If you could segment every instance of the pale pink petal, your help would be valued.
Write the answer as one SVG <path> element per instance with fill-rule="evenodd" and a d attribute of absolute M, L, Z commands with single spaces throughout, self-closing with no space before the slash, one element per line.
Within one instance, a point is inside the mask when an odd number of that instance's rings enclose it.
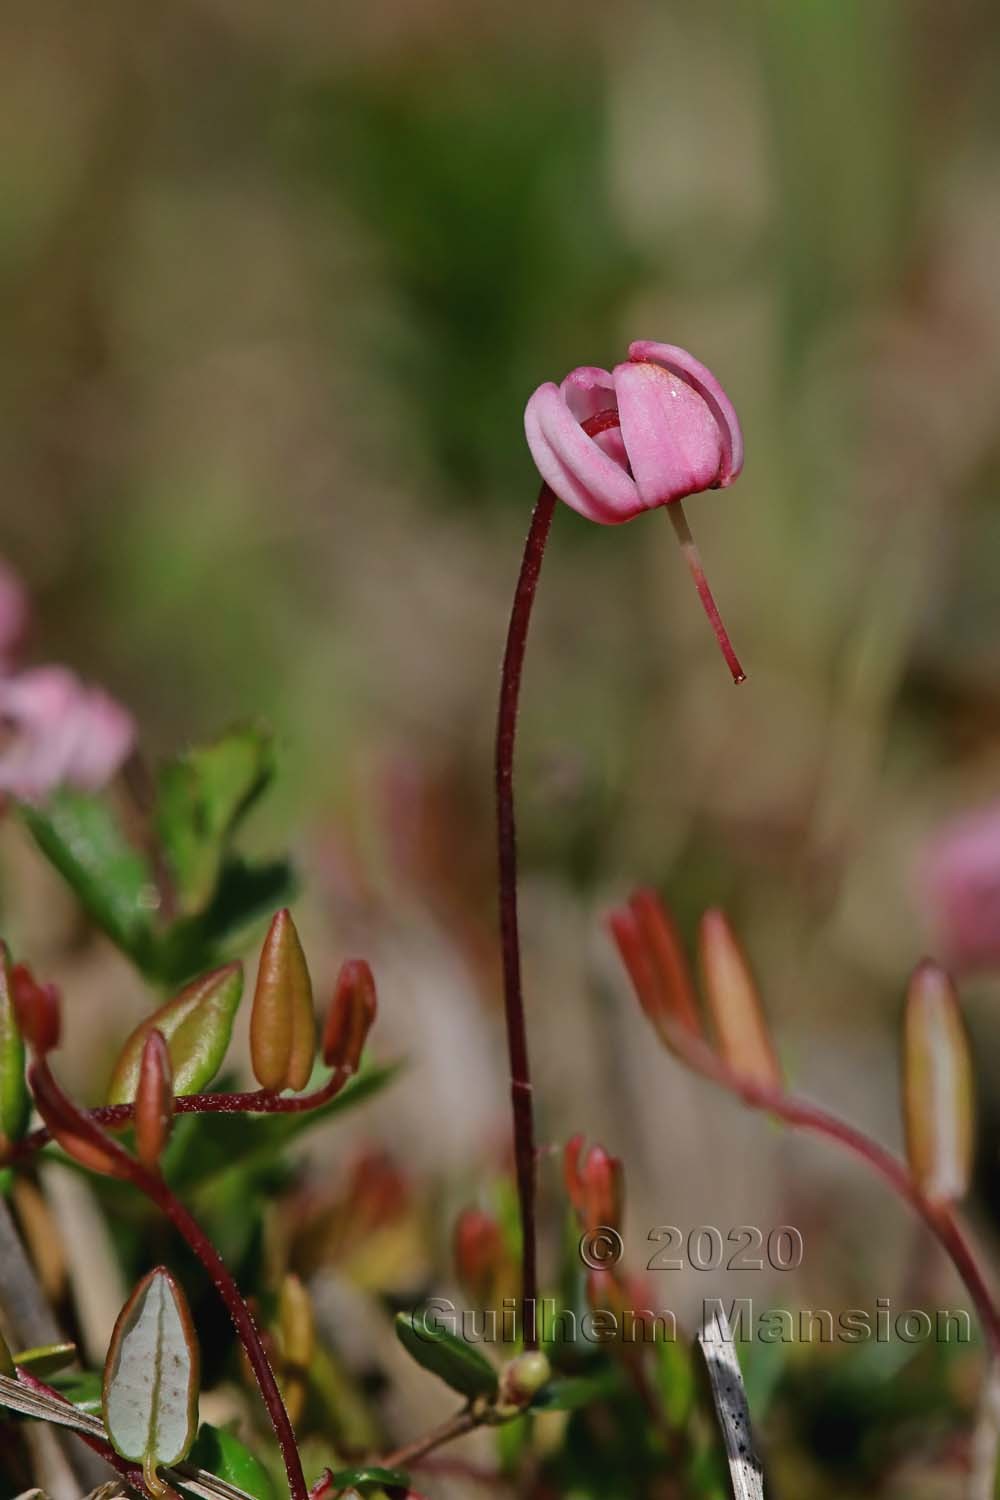
<path fill-rule="evenodd" d="M 99 689 L 86 688 L 73 673 L 59 666 L 48 666 L 0 679 L 0 790 L 27 801 L 39 801 L 63 783 L 94 791 L 107 782 L 117 771 L 134 744 L 134 726 L 129 714 Z"/>
<path fill-rule="evenodd" d="M 657 363 L 631 362 L 617 366 L 614 372 L 622 437 L 643 508 L 650 509 L 717 485 L 723 460 L 722 437 L 716 416 L 698 392 L 682 378 Z"/>
<path fill-rule="evenodd" d="M 606 453 L 585 433 L 569 408 L 558 387 L 550 382 L 539 387 L 530 398 L 525 411 L 525 432 L 529 448 L 540 475 L 558 497 L 589 519 L 604 524 L 615 524 L 629 520 L 643 509 L 635 484 L 615 459 Z"/>
<path fill-rule="evenodd" d="M 699 394 L 710 408 L 719 426 L 723 457 L 716 483 L 717 487 L 727 487 L 741 472 L 744 460 L 744 447 L 741 427 L 732 403 L 721 385 L 709 369 L 688 352 L 678 346 L 645 340 L 631 342 L 629 349 L 629 360 L 657 363 L 679 376 Z"/>
<path fill-rule="evenodd" d="M 581 423 L 602 411 L 615 408 L 617 404 L 612 373 L 600 367 L 585 366 L 575 368 L 562 381 L 560 391 L 574 417 Z"/>

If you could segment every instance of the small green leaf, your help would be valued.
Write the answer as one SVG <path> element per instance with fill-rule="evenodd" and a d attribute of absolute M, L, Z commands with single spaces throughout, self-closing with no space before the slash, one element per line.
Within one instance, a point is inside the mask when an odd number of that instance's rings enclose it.
<path fill-rule="evenodd" d="M 60 1371 L 48 1378 L 47 1383 L 62 1395 L 79 1410 L 94 1415 L 101 1415 L 103 1406 L 102 1376 L 94 1371 Z"/>
<path fill-rule="evenodd" d="M 71 1341 L 44 1346 L 35 1347 L 19 1352 L 14 1356 L 15 1364 L 24 1368 L 39 1379 L 48 1380 L 51 1375 L 64 1370 L 77 1359 L 77 1348 Z"/>
<path fill-rule="evenodd" d="M 163 1490 L 155 1469 L 182 1461 L 193 1444 L 197 1428 L 199 1357 L 197 1338 L 183 1292 L 169 1271 L 159 1266 L 143 1278 L 120 1313 L 113 1332 L 105 1366 L 103 1386 L 103 1413 L 111 1443 L 120 1456 L 143 1466 L 146 1485 L 155 1495 Z"/>
<path fill-rule="evenodd" d="M 166 1041 L 173 1071 L 174 1095 L 198 1092 L 208 1084 L 221 1066 L 230 1040 L 234 1018 L 242 993 L 243 974 L 241 964 L 233 963 L 202 976 L 146 1019 L 128 1038 L 116 1063 L 108 1090 L 108 1103 L 133 1103 L 137 1091 L 142 1054 L 149 1033 L 155 1029 L 162 1033 Z"/>
<path fill-rule="evenodd" d="M 372 1466 L 340 1470 L 333 1474 L 333 1483 L 337 1491 L 350 1487 L 360 1488 L 375 1487 L 380 1488 L 409 1489 L 409 1476 L 403 1471 Z"/>
<path fill-rule="evenodd" d="M 21 807 L 22 816 L 40 849 L 68 882 L 91 917 L 141 969 L 148 971 L 153 958 L 152 913 L 156 903 L 156 886 L 153 872 L 145 856 L 130 843 L 109 804 L 99 798 L 64 789 L 54 794 L 43 807 Z"/>
<path fill-rule="evenodd" d="M 255 1500 L 277 1500 L 277 1493 L 270 1476 L 264 1466 L 243 1442 L 228 1430 L 203 1423 L 200 1427 L 196 1441 L 188 1456 L 188 1461 L 237 1487 Z"/>
<path fill-rule="evenodd" d="M 395 1322 L 397 1337 L 417 1363 L 438 1376 L 453 1389 L 471 1399 L 480 1396 L 495 1397 L 498 1387 L 498 1373 L 479 1351 L 427 1318 L 426 1311 L 421 1313 L 398 1313 Z"/>
<path fill-rule="evenodd" d="M 216 891 L 228 842 L 237 823 L 269 780 L 273 770 L 272 748 L 269 736 L 256 727 L 236 729 L 211 744 L 193 748 L 167 765 L 161 774 L 157 812 L 158 832 L 175 881 L 182 916 L 193 916 L 205 910 Z"/>
<path fill-rule="evenodd" d="M 10 961 L 7 946 L 0 941 L 0 1148 L 6 1142 L 16 1141 L 25 1131 L 30 1115 L 30 1102 L 25 1077 L 25 1048 L 15 1015 L 10 983 Z"/>

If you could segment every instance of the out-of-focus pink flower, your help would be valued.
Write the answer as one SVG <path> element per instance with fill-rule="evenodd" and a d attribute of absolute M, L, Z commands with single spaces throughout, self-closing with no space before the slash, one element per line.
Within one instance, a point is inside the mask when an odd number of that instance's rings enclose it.
<path fill-rule="evenodd" d="M 727 487 L 738 476 L 743 464 L 743 440 L 735 410 L 721 385 L 707 368 L 682 348 L 650 341 L 632 342 L 628 360 L 611 370 L 584 366 L 571 371 L 559 386 L 547 381 L 534 392 L 525 409 L 525 429 L 529 448 L 541 476 L 558 497 L 592 521 L 607 524 L 626 522 L 642 512 L 711 488 Z M 591 438 L 580 425 L 604 411 L 616 412 L 618 426 Z"/>
<path fill-rule="evenodd" d="M 45 666 L 0 679 L 0 791 L 26 801 L 38 801 L 63 784 L 86 790 L 98 790 L 114 775 L 131 751 L 136 736 L 132 716 L 101 689 L 82 683 L 70 670 L 57 666 Z"/>
<path fill-rule="evenodd" d="M 931 918 L 944 961 L 952 968 L 966 971 L 1000 967 L 1000 804 L 995 803 L 944 826 L 928 847 L 919 869 L 920 894 Z"/>
<path fill-rule="evenodd" d="M 27 591 L 16 573 L 0 557 L 0 674 L 11 670 L 26 635 L 30 612 Z"/>

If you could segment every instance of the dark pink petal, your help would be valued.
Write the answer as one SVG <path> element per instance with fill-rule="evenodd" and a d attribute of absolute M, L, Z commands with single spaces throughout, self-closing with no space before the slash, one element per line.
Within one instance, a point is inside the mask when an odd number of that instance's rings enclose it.
<path fill-rule="evenodd" d="M 681 347 L 653 341 L 641 340 L 630 343 L 629 360 L 656 363 L 678 375 L 702 397 L 715 417 L 720 431 L 723 458 L 717 482 L 717 487 L 727 487 L 741 472 L 744 459 L 744 445 L 739 421 L 732 403 L 719 382 L 708 368 Z"/>
<path fill-rule="evenodd" d="M 631 362 L 617 366 L 614 372 L 622 437 L 643 508 L 650 509 L 718 485 L 724 459 L 721 430 L 713 412 L 697 391 L 682 378 L 657 363 Z"/>
<path fill-rule="evenodd" d="M 644 508 L 632 479 L 617 462 L 588 437 L 571 411 L 558 387 L 550 382 L 539 387 L 530 398 L 525 411 L 525 432 L 529 448 L 540 475 L 558 497 L 589 519 L 604 524 L 617 524 L 631 519 Z"/>

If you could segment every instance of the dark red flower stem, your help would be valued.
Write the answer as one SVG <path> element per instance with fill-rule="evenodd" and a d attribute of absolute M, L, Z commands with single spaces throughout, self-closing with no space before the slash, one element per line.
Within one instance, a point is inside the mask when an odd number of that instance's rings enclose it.
<path fill-rule="evenodd" d="M 557 497 L 543 484 L 534 509 L 515 590 L 502 667 L 495 750 L 495 775 L 499 866 L 499 908 L 506 1024 L 511 1083 L 515 1166 L 522 1234 L 521 1324 L 525 1348 L 537 1349 L 536 1310 L 537 1306 L 536 1161 L 532 1092 L 521 971 L 517 894 L 517 862 L 513 783 L 514 755 L 521 680 L 532 610 Z M 618 425 L 617 410 L 600 412 L 582 425 L 591 437 Z"/>
<path fill-rule="evenodd" d="M 27 1078 L 42 1112 L 50 1099 L 71 1118 L 82 1139 L 110 1160 L 115 1174 L 128 1181 L 159 1207 L 201 1262 L 228 1311 L 253 1370 L 281 1450 L 292 1500 L 308 1500 L 308 1493 L 292 1425 L 253 1317 L 221 1256 L 191 1214 L 171 1191 L 162 1178 L 144 1168 L 63 1093 L 43 1058 L 32 1062 Z"/>
<path fill-rule="evenodd" d="M 267 1089 L 237 1093 L 205 1093 L 176 1096 L 174 1113 L 300 1113 L 321 1107 L 339 1093 L 351 1075 L 343 1070 L 336 1070 L 321 1088 L 308 1094 L 286 1096 Z M 0 1158 L 0 1166 L 13 1165 L 28 1158 L 51 1141 L 51 1132 L 44 1126 L 29 1133 L 18 1142 L 11 1144 Z M 135 1108 L 133 1102 L 81 1111 L 91 1122 L 106 1129 L 122 1129 L 134 1121 Z"/>

